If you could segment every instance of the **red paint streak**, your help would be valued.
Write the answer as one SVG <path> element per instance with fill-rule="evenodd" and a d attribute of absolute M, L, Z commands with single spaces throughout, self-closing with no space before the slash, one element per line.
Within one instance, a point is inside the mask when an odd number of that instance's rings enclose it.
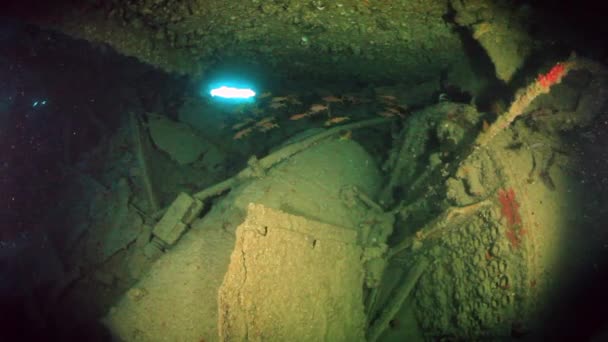
<path fill-rule="evenodd" d="M 518 248 L 521 244 L 523 235 L 525 234 L 525 230 L 521 228 L 522 223 L 519 211 L 520 206 L 516 199 L 515 191 L 511 188 L 509 189 L 500 189 L 498 193 L 498 199 L 501 205 L 501 211 L 507 222 L 506 236 L 513 248 Z"/>
<path fill-rule="evenodd" d="M 501 204 L 501 209 L 502 215 L 506 218 L 508 227 L 512 228 L 515 226 L 521 225 L 521 218 L 519 212 L 519 204 L 516 199 L 514 191 L 512 188 L 507 190 L 502 189 L 498 191 L 499 201 Z"/>
<path fill-rule="evenodd" d="M 510 243 L 513 248 L 519 248 L 519 247 L 521 243 L 521 234 L 518 234 L 519 230 L 515 230 L 511 228 L 507 228 L 506 232 L 506 236 Z"/>

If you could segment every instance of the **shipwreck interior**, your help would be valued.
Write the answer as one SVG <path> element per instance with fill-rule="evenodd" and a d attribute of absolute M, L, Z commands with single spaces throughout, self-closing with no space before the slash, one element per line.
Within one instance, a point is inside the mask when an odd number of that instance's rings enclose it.
<path fill-rule="evenodd" d="M 35 1 L 3 1 L 0 10 L 0 340 L 13 341 L 553 341 L 600 341 L 608 339 L 608 49 L 604 12 L 594 1 L 428 0 L 139 0 Z"/>

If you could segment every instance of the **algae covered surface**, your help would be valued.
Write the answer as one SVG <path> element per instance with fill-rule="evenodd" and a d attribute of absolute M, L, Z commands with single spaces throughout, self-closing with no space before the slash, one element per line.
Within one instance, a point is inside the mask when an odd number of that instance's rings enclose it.
<path fill-rule="evenodd" d="M 574 54 L 540 37 L 539 13 L 526 3 L 465 0 L 335 1 L 104 0 L 41 6 L 13 14 L 34 26 L 0 28 L 2 42 L 14 42 L 2 51 L 1 119 L 7 123 L 0 133 L 9 159 L 0 167 L 20 166 L 17 186 L 9 187 L 11 200 L 30 205 L 21 211 L 37 228 L 15 237 L 11 226 L 1 232 L 2 266 L 21 254 L 29 263 L 40 240 L 51 244 L 49 260 L 60 260 L 67 271 L 19 293 L 29 301 L 24 314 L 43 333 L 67 313 L 94 313 L 93 326 L 101 316 L 104 330 L 126 341 L 195 340 L 257 340 L 398 341 L 543 339 L 553 315 L 568 311 L 569 295 L 585 293 L 579 274 L 601 276 L 601 256 L 608 240 L 601 223 L 606 214 L 606 129 L 608 74 L 601 62 Z M 206 82 L 227 71 L 256 83 L 257 96 L 245 103 L 222 102 L 208 95 Z M 26 153 L 42 146 L 35 156 L 46 156 L 45 164 L 23 163 Z M 10 266 L 2 276 L 29 277 Z M 66 319 L 64 331 L 74 331 L 72 320 Z M 52 192 L 55 200 L 33 201 Z"/>
<path fill-rule="evenodd" d="M 316 78 L 352 80 L 358 78 L 370 80 L 395 79 L 395 74 L 407 74 L 408 78 L 399 80 L 408 83 L 420 82 L 430 75 L 461 61 L 464 53 L 457 35 L 443 18 L 448 10 L 448 1 L 394 1 L 388 2 L 366 1 L 164 1 L 108 2 L 99 7 L 83 5 L 78 17 L 69 12 L 60 12 L 49 15 L 54 20 L 47 24 L 76 37 L 107 44 L 123 54 L 131 56 L 167 71 L 201 76 L 218 62 L 234 60 L 268 70 L 280 70 L 280 77 L 312 76 Z M 390 64 L 390 68 L 377 67 Z"/>

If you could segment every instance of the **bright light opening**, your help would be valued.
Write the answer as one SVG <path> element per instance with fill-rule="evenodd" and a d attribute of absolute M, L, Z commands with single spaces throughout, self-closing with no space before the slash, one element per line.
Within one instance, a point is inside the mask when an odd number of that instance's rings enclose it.
<path fill-rule="evenodd" d="M 211 89 L 210 93 L 212 97 L 218 96 L 219 97 L 233 99 L 248 99 L 253 97 L 257 94 L 251 89 L 247 88 L 239 88 L 224 86 L 220 86 L 222 87 Z"/>

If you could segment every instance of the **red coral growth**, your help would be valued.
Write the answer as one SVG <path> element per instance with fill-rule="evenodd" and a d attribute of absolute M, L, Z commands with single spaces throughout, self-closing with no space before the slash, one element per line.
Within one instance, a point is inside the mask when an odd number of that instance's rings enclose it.
<path fill-rule="evenodd" d="M 516 200 L 514 190 L 511 188 L 507 190 L 501 189 L 498 193 L 498 198 L 501 204 L 501 209 L 502 215 L 506 218 L 508 227 L 513 229 L 513 226 L 520 225 L 521 223 L 521 218 L 519 212 L 519 204 Z"/>
<path fill-rule="evenodd" d="M 544 74 L 540 74 L 537 79 L 538 83 L 544 88 L 547 88 L 558 82 L 565 73 L 566 69 L 565 64 L 561 63 L 557 63 L 548 73 Z"/>

